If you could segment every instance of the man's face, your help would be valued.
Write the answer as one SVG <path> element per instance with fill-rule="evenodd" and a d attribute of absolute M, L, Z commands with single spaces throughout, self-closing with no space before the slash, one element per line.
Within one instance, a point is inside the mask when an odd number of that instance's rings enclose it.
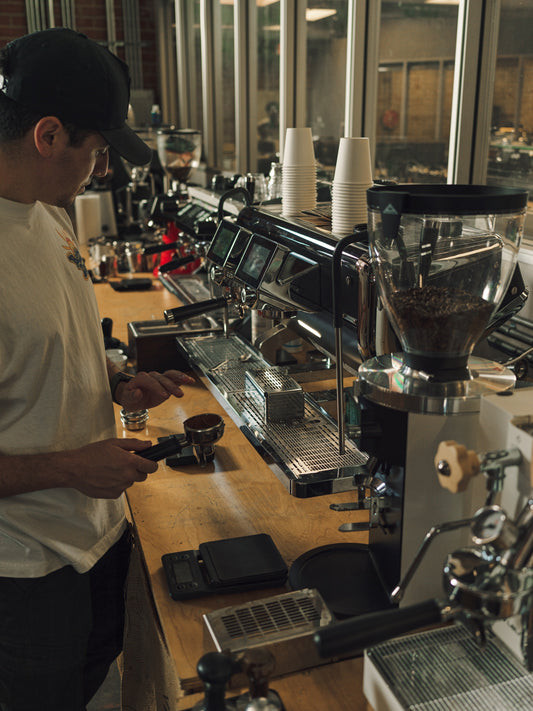
<path fill-rule="evenodd" d="M 77 195 L 82 194 L 91 182 L 93 176 L 102 177 L 107 174 L 109 157 L 108 152 L 109 147 L 104 138 L 99 133 L 89 134 L 80 145 L 74 146 L 66 142 L 57 158 L 55 165 L 55 181 L 50 187 L 53 192 L 52 198 L 49 202 L 59 207 L 68 207 L 73 203 Z"/>

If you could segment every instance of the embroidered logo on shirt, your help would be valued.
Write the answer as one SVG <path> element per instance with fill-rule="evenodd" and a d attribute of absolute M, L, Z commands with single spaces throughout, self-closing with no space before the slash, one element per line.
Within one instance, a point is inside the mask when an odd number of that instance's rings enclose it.
<path fill-rule="evenodd" d="M 67 244 L 62 246 L 67 252 L 67 259 L 77 267 L 82 273 L 85 280 L 89 280 L 89 274 L 84 259 L 81 255 L 75 243 L 69 237 L 64 235 L 58 230 L 58 233 L 62 240 Z"/>

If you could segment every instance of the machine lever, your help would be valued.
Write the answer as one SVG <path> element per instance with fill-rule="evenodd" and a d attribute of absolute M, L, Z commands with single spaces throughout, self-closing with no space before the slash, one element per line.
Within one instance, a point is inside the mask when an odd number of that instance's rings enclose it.
<path fill-rule="evenodd" d="M 402 599 L 406 589 L 425 555 L 430 544 L 437 535 L 464 527 L 469 526 L 472 522 L 472 518 L 447 522 L 433 527 L 429 530 L 418 550 L 404 577 L 392 592 L 390 596 L 391 602 L 399 603 Z"/>
<path fill-rule="evenodd" d="M 341 524 L 338 529 L 341 532 L 364 532 L 368 531 L 372 528 L 376 528 L 376 525 L 372 525 L 367 521 L 363 522 L 352 522 Z"/>
<path fill-rule="evenodd" d="M 359 616 L 323 627 L 313 635 L 320 657 L 326 658 L 353 653 L 360 653 L 367 647 L 400 634 L 409 632 L 424 626 L 442 622 L 453 616 L 453 612 L 447 603 L 435 599 L 431 599 L 417 604 L 399 609 L 384 610 L 366 615 Z"/>

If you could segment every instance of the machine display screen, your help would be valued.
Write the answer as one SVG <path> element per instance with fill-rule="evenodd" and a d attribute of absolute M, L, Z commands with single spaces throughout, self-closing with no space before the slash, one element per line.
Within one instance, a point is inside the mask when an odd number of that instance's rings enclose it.
<path fill-rule="evenodd" d="M 240 228 L 232 223 L 222 221 L 213 238 L 207 254 L 208 259 L 219 266 L 223 266 L 230 252 L 232 246 L 238 233 Z"/>
<path fill-rule="evenodd" d="M 243 253 L 251 237 L 251 233 L 244 229 L 241 229 L 238 234 L 236 239 L 232 246 L 228 257 L 226 261 L 226 266 L 235 267 L 239 264 Z"/>
<path fill-rule="evenodd" d="M 247 284 L 252 287 L 257 288 L 261 282 L 277 246 L 269 240 L 255 236 L 249 245 L 236 271 L 236 276 Z"/>

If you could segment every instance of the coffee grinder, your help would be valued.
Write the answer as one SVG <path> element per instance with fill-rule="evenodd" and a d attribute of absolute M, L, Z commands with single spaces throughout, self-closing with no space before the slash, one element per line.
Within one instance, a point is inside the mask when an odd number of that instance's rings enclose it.
<path fill-rule="evenodd" d="M 369 545 L 347 544 L 316 549 L 297 561 L 291 574 L 292 584 L 316 586 L 338 617 L 362 614 L 399 602 L 391 594 L 405 574 L 429 530 L 468 517 L 484 503 L 485 493 L 483 480 L 458 495 L 442 487 L 435 473 L 433 460 L 439 443 L 446 440 L 466 441 L 479 450 L 479 413 L 482 394 L 512 391 L 516 376 L 501 364 L 471 356 L 474 346 L 482 337 L 510 282 L 517 260 L 527 202 L 526 191 L 482 186 L 437 185 L 375 186 L 367 191 L 369 250 L 383 308 L 401 344 L 402 352 L 375 356 L 359 366 L 357 386 L 361 420 L 359 448 L 370 455 L 371 471 L 357 481 L 358 501 L 331 505 L 337 511 L 368 509 L 370 513 Z M 448 551 L 461 546 L 464 528 L 437 537 L 408 587 L 402 605 L 440 595 L 442 565 Z M 360 523 L 344 524 L 341 530 L 362 530 Z M 332 591 L 347 586 L 341 603 Z"/>

